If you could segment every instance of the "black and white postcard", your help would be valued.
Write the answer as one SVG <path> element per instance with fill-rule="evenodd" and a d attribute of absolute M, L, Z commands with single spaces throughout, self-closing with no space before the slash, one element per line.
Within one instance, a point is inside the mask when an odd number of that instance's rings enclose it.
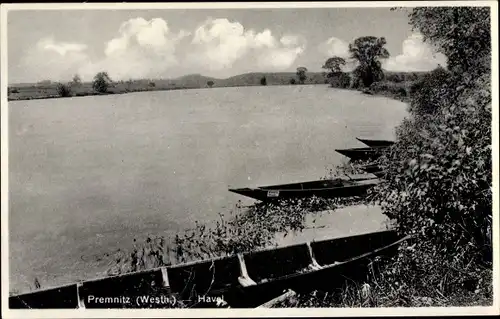
<path fill-rule="evenodd" d="M 286 315 L 305 316 L 494 314 L 499 312 L 498 117 L 498 6 L 495 1 L 371 2 L 342 2 L 166 3 L 36 4 L 1 4 L 2 180 L 2 315 L 9 318 L 197 316 L 205 317 Z"/>

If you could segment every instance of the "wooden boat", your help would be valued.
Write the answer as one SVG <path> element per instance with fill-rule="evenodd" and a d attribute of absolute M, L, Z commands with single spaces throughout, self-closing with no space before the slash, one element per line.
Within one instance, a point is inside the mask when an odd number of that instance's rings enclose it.
<path fill-rule="evenodd" d="M 390 146 L 394 144 L 394 141 L 386 140 L 367 139 L 358 138 L 358 136 L 356 139 L 361 142 L 365 144 L 369 147 L 386 147 Z"/>
<path fill-rule="evenodd" d="M 362 169 L 368 173 L 370 173 L 377 177 L 381 177 L 384 175 L 384 171 L 376 164 L 369 164 L 361 167 Z"/>
<path fill-rule="evenodd" d="M 367 173 L 363 174 L 346 174 L 346 175 L 342 177 L 338 177 L 341 179 L 355 181 L 369 180 L 376 179 L 378 177 L 370 172 Z"/>
<path fill-rule="evenodd" d="M 361 282 L 365 280 L 369 265 L 377 256 L 390 256 L 396 254 L 398 245 L 410 237 L 401 237 L 392 231 L 382 231 L 352 236 L 315 241 L 283 247 L 260 250 L 222 257 L 169 266 L 81 282 L 65 286 L 30 292 L 9 297 L 9 308 L 14 309 L 141 308 L 174 308 L 183 306 L 193 308 L 216 308 L 224 304 L 233 308 L 244 308 L 255 307 L 282 294 L 284 289 L 290 289 L 305 294 L 318 289 L 333 292 L 349 282 Z M 149 296 L 152 300 L 144 301 L 145 296 Z M 107 302 L 95 302 L 100 299 Z"/>
<path fill-rule="evenodd" d="M 348 179 L 340 178 L 328 180 L 321 180 L 279 185 L 267 186 L 252 188 L 248 188 L 228 189 L 232 192 L 259 200 L 264 201 L 270 201 L 280 199 L 302 198 L 315 196 L 325 198 L 343 197 L 360 196 L 365 195 L 367 190 L 378 183 L 379 181 L 370 176 L 365 179 L 358 177 L 358 179 Z"/>
<path fill-rule="evenodd" d="M 387 147 L 364 147 L 366 148 L 362 148 L 340 149 L 335 149 L 335 151 L 345 156 L 350 158 L 352 160 L 374 160 L 381 156 L 381 151 Z"/>

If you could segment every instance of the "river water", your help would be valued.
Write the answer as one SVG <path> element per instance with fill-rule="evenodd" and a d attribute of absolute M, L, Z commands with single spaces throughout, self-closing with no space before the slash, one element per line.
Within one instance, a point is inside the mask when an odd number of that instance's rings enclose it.
<path fill-rule="evenodd" d="M 195 221 L 206 222 L 214 220 L 219 212 L 228 211 L 240 198 L 245 203 L 252 202 L 227 191 L 228 187 L 243 187 L 313 180 L 324 176 L 328 168 L 347 159 L 335 152 L 335 148 L 363 146 L 354 137 L 361 136 L 385 139 L 393 138 L 394 128 L 407 113 L 403 103 L 385 98 L 366 95 L 353 91 L 331 89 L 326 86 L 278 86 L 225 88 L 148 92 L 114 95 L 9 102 L 9 208 L 10 291 L 28 291 L 36 276 L 44 287 L 93 277 L 99 265 L 91 263 L 89 256 L 131 246 L 133 238 L 166 231 L 172 233 L 193 226 Z M 352 216 L 344 221 L 339 220 L 337 226 L 352 223 Z M 371 217 L 377 222 L 383 219 L 378 213 Z"/>

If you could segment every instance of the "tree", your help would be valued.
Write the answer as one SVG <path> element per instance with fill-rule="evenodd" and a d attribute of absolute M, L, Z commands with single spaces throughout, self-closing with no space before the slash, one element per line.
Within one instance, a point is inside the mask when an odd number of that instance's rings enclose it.
<path fill-rule="evenodd" d="M 132 90 L 133 81 L 134 80 L 130 79 L 128 80 L 125 82 L 124 82 L 126 85 L 126 92 L 128 92 Z"/>
<path fill-rule="evenodd" d="M 264 86 L 267 85 L 267 80 L 265 76 L 263 76 L 260 80 L 260 84 Z"/>
<path fill-rule="evenodd" d="M 339 57 L 335 56 L 326 60 L 326 61 L 322 68 L 329 71 L 323 74 L 327 78 L 325 82 L 326 83 L 330 82 L 332 87 L 338 87 L 345 88 L 349 86 L 350 80 L 349 76 L 342 72 L 342 68 L 346 63 L 346 59 Z"/>
<path fill-rule="evenodd" d="M 322 68 L 330 71 L 327 73 L 327 77 L 331 77 L 331 75 L 342 72 L 342 68 L 346 63 L 345 59 L 340 57 L 335 56 L 326 60 L 325 64 L 322 67 Z"/>
<path fill-rule="evenodd" d="M 383 77 L 383 73 L 380 60 L 388 58 L 390 54 L 385 47 L 386 41 L 384 37 L 379 38 L 372 36 L 365 36 L 356 39 L 353 43 L 349 44 L 349 50 L 350 56 L 353 60 L 357 61 L 358 65 L 355 70 L 354 74 L 360 78 L 364 86 L 368 87 L 373 83 L 382 79 Z"/>
<path fill-rule="evenodd" d="M 97 92 L 100 93 L 106 93 L 109 87 L 109 85 L 112 81 L 107 72 L 100 72 L 95 75 L 94 80 L 92 84 L 93 89 Z"/>
<path fill-rule="evenodd" d="M 70 85 L 67 85 L 62 83 L 58 83 L 57 86 L 57 91 L 59 96 L 62 97 L 69 97 L 73 94 L 71 94 L 71 89 Z"/>
<path fill-rule="evenodd" d="M 448 68 L 458 68 L 464 71 L 483 72 L 480 68 L 487 66 L 482 60 L 489 59 L 491 54 L 490 11 L 489 7 L 460 7 L 441 7 L 431 8 L 423 7 L 414 9 L 409 13 L 410 22 L 414 30 L 418 30 L 423 36 L 424 41 L 432 43 L 438 51 L 444 54 L 447 58 Z"/>
<path fill-rule="evenodd" d="M 74 86 L 80 86 L 82 82 L 81 77 L 77 74 L 76 73 L 73 77 L 71 84 Z"/>
<path fill-rule="evenodd" d="M 212 80 L 208 80 L 210 81 L 207 81 L 207 84 L 210 88 L 213 87 L 214 83 Z"/>
<path fill-rule="evenodd" d="M 307 79 L 306 72 L 308 71 L 306 67 L 298 67 L 296 73 L 298 77 L 300 83 L 303 84 L 305 83 L 303 82 Z"/>

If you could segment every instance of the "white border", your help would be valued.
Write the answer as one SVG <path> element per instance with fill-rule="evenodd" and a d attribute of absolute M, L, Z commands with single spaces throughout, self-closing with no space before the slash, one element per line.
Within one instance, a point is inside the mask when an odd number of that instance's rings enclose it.
<path fill-rule="evenodd" d="M 2 4 L 9 10 L 78 10 L 96 10 L 107 9 L 120 10 L 143 9 L 240 9 L 259 8 L 263 9 L 278 8 L 336 8 L 340 7 L 353 8 L 361 8 L 394 7 L 398 6 L 405 7 L 413 7 L 424 6 L 428 7 L 435 6 L 445 7 L 454 6 L 494 6 L 495 1 L 475 1 L 470 1 L 367 1 L 321 2 L 247 2 L 243 3 L 233 2 L 222 3 L 214 2 L 186 3 L 157 3 L 153 2 L 147 3 L 78 3 L 41 3 L 19 4 Z"/>
<path fill-rule="evenodd" d="M 493 275 L 494 289 L 493 307 L 399 308 L 320 308 L 298 309 L 294 308 L 276 309 L 214 309 L 134 310 L 93 310 L 89 309 L 73 310 L 8 310 L 8 236 L 8 160 L 8 116 L 7 93 L 8 79 L 7 74 L 7 11 L 12 10 L 92 10 L 177 9 L 225 9 L 270 8 L 328 8 L 339 7 L 362 8 L 388 7 L 447 6 L 491 6 L 492 46 L 492 81 L 493 115 L 492 132 L 493 174 L 493 235 L 494 247 L 498 248 L 500 235 L 499 230 L 500 221 L 498 206 L 499 169 L 498 164 L 499 122 L 498 75 L 498 3 L 494 1 L 426 1 L 379 2 L 373 1 L 353 2 L 308 2 L 286 3 L 273 2 L 231 3 L 99 3 L 92 4 L 86 3 L 75 4 L 71 3 L 57 4 L 52 3 L 14 4 L 2 4 L 0 17 L 1 49 L 1 150 L 1 223 L 2 279 L 2 317 L 7 318 L 125 318 L 129 317 L 150 318 L 173 317 L 259 317 L 264 316 L 273 317 L 282 316 L 299 317 L 344 316 L 348 317 L 357 316 L 436 315 L 442 316 L 459 315 L 498 314 L 500 309 L 499 300 L 500 289 L 499 284 L 499 257 L 500 249 L 494 249 Z"/>

